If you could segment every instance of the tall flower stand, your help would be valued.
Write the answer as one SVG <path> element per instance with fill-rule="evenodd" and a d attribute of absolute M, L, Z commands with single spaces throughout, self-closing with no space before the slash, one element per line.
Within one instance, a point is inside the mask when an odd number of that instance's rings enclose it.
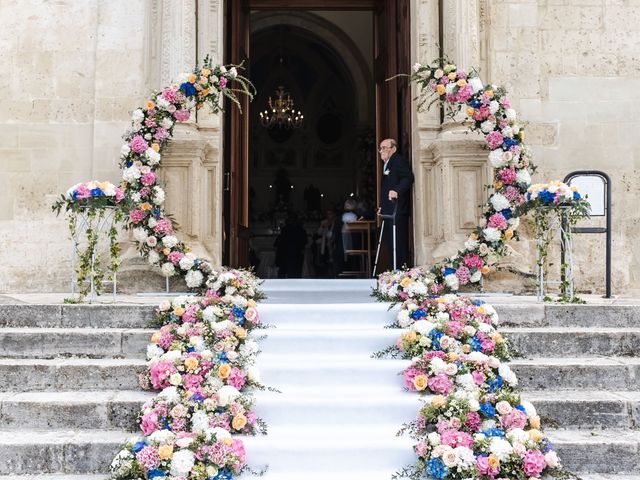
<path fill-rule="evenodd" d="M 72 296 L 76 294 L 76 288 L 81 298 L 88 296 L 89 301 L 95 301 L 102 290 L 102 284 L 104 280 L 104 272 L 101 262 L 100 246 L 105 243 L 100 241 L 107 238 L 108 242 L 110 261 L 108 268 L 113 285 L 112 294 L 115 302 L 117 289 L 117 273 L 119 248 L 116 242 L 117 231 L 116 225 L 120 219 L 115 206 L 106 206 L 99 208 L 85 207 L 71 213 L 69 225 L 72 243 L 71 268 L 71 290 Z M 83 286 L 88 279 L 89 286 Z"/>
<path fill-rule="evenodd" d="M 537 286 L 537 299 L 542 302 L 546 297 L 546 286 L 550 284 L 560 284 L 561 300 L 571 302 L 575 300 L 574 290 L 573 263 L 571 229 L 575 221 L 572 217 L 573 206 L 557 206 L 535 205 L 534 210 L 536 248 Z M 565 263 L 561 265 L 562 280 L 553 282 L 546 279 L 546 268 L 549 246 L 557 234 L 565 253 Z"/>

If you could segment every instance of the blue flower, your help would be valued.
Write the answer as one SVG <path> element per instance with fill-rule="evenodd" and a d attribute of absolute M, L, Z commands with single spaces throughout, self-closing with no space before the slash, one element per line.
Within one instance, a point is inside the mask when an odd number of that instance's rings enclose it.
<path fill-rule="evenodd" d="M 227 354 L 224 352 L 223 352 L 219 354 L 219 360 L 224 363 L 229 363 L 229 360 Z"/>
<path fill-rule="evenodd" d="M 95 188 L 90 191 L 92 197 L 99 197 L 104 196 L 104 192 L 99 188 Z"/>
<path fill-rule="evenodd" d="M 411 315 L 411 317 L 415 320 L 422 318 L 426 316 L 426 311 L 423 309 L 416 309 Z"/>
<path fill-rule="evenodd" d="M 472 350 L 475 351 L 481 351 L 482 348 L 481 341 L 475 336 L 470 339 L 470 345 Z"/>
<path fill-rule="evenodd" d="M 485 303 L 484 301 L 479 299 L 474 299 L 472 303 L 476 306 L 480 306 L 484 304 Z"/>
<path fill-rule="evenodd" d="M 551 203 L 553 202 L 555 198 L 555 194 L 548 191 L 549 190 L 545 190 L 539 193 L 539 198 L 545 203 Z"/>
<path fill-rule="evenodd" d="M 190 400 L 200 402 L 204 401 L 205 397 L 198 393 L 195 393 L 190 399 Z"/>
<path fill-rule="evenodd" d="M 444 271 L 444 275 L 454 274 L 456 272 L 456 268 L 446 267 Z"/>
<path fill-rule="evenodd" d="M 137 441 L 132 448 L 133 452 L 136 453 L 140 452 L 141 450 L 147 446 L 147 443 L 143 441 Z"/>
<path fill-rule="evenodd" d="M 154 208 L 152 211 L 152 213 L 155 218 L 159 218 L 161 216 L 161 212 L 159 208 Z"/>
<path fill-rule="evenodd" d="M 187 82 L 180 84 L 180 90 L 187 96 L 191 96 L 195 95 L 197 91 L 195 87 L 192 83 L 188 82 Z"/>
<path fill-rule="evenodd" d="M 499 212 L 503 215 L 506 220 L 508 220 L 513 217 L 511 209 L 506 208 L 508 209 L 504 209 Z"/>
<path fill-rule="evenodd" d="M 426 469 L 428 474 L 433 477 L 437 479 L 442 479 L 446 477 L 449 472 L 443 461 L 439 458 L 431 458 L 427 464 Z"/>
<path fill-rule="evenodd" d="M 492 393 L 496 392 L 498 389 L 502 387 L 504 383 L 502 377 L 498 375 L 495 379 L 491 379 L 486 382 L 489 387 L 489 391 Z"/>
<path fill-rule="evenodd" d="M 201 261 L 199 259 L 195 259 L 194 262 L 194 266 L 197 267 L 200 265 Z"/>
<path fill-rule="evenodd" d="M 170 425 L 169 421 L 167 417 L 163 417 L 162 419 L 163 425 L 163 429 L 168 430 L 170 430 Z"/>
<path fill-rule="evenodd" d="M 190 345 L 187 349 L 187 352 L 192 353 L 190 352 L 195 352 L 195 347 L 191 346 Z"/>
<path fill-rule="evenodd" d="M 441 349 L 440 340 L 444 335 L 445 334 L 441 331 L 436 329 L 432 329 L 429 333 L 428 335 L 429 337 L 432 341 L 432 346 L 434 350 L 439 350 Z"/>
<path fill-rule="evenodd" d="M 244 313 L 245 313 L 243 309 L 239 307 L 234 307 L 232 310 L 232 312 L 234 316 L 239 318 L 244 317 Z"/>
<path fill-rule="evenodd" d="M 573 192 L 573 199 L 577 200 L 581 198 L 581 197 L 580 193 L 576 191 L 577 192 Z"/>
<path fill-rule="evenodd" d="M 132 161 L 128 161 L 126 164 L 127 167 L 131 167 L 133 164 L 133 162 Z"/>
<path fill-rule="evenodd" d="M 470 101 L 469 105 L 474 108 L 478 108 L 482 105 L 480 101 L 479 100 L 475 100 L 471 102 Z"/>
<path fill-rule="evenodd" d="M 72 196 L 73 200 L 77 200 L 78 196 L 78 192 L 76 191 L 75 190 L 72 194 Z"/>
<path fill-rule="evenodd" d="M 147 472 L 147 477 L 148 479 L 155 478 L 162 478 L 166 477 L 166 472 L 163 471 L 158 469 L 152 469 Z"/>
<path fill-rule="evenodd" d="M 224 469 L 219 471 L 215 477 L 208 477 L 208 480 L 231 480 L 233 477 L 233 473 L 227 468 Z"/>
<path fill-rule="evenodd" d="M 481 403 L 480 406 L 480 410 L 486 417 L 490 418 L 495 416 L 496 412 L 494 406 L 489 403 Z"/>
<path fill-rule="evenodd" d="M 504 437 L 504 431 L 501 429 L 493 427 L 493 428 L 482 430 L 480 433 L 484 434 L 487 437 Z"/>
<path fill-rule="evenodd" d="M 519 144 L 518 140 L 513 138 L 506 137 L 505 139 L 504 137 L 504 144 L 507 148 L 507 149 L 513 146 L 515 146 Z"/>
<path fill-rule="evenodd" d="M 526 411 L 523 405 L 519 404 L 515 406 L 516 409 L 521 411 L 522 412 L 526 414 Z"/>

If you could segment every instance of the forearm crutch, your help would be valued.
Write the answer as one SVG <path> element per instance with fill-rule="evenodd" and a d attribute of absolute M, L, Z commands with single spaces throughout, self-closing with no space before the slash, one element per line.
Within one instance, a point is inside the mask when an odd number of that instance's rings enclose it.
<path fill-rule="evenodd" d="M 396 224 L 395 222 L 397 210 L 397 202 L 395 202 L 394 210 L 391 215 L 385 214 L 381 214 L 379 215 L 383 220 L 379 237 L 373 271 L 372 277 L 375 277 L 379 257 L 380 249 L 383 237 L 384 229 L 385 224 L 388 219 L 392 220 L 392 229 L 393 261 L 393 270 L 397 269 L 396 268 Z"/>

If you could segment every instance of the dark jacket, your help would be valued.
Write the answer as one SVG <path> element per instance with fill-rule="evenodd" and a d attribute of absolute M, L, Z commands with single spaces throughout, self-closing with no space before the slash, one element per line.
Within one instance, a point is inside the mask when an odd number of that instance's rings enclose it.
<path fill-rule="evenodd" d="M 388 196 L 390 190 L 395 190 L 398 194 L 398 204 L 397 215 L 402 216 L 410 216 L 411 200 L 410 190 L 414 180 L 414 175 L 408 162 L 397 152 L 392 155 L 387 164 L 386 168 L 387 174 L 383 171 L 381 187 L 381 213 L 388 215 L 394 212 L 395 202 L 389 200 Z"/>

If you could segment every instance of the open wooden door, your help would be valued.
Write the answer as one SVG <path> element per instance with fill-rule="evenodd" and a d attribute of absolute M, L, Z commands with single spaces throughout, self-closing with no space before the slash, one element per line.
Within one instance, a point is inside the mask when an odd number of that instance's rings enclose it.
<path fill-rule="evenodd" d="M 374 12 L 374 67 L 376 114 L 376 146 L 385 138 L 397 138 L 400 151 L 411 164 L 411 95 L 409 82 L 404 78 L 389 79 L 399 74 L 410 73 L 411 64 L 410 17 L 410 0 L 377 0 Z M 378 187 L 377 202 L 380 206 L 380 190 L 382 171 L 382 165 L 379 161 L 377 169 L 377 183 Z M 391 268 L 391 263 L 383 255 L 380 264 L 383 269 Z M 410 224 L 409 245 L 413 244 Z M 412 257 L 413 248 L 409 248 Z"/>
<path fill-rule="evenodd" d="M 225 146 L 224 225 L 225 230 L 223 260 L 226 265 L 237 267 L 249 267 L 249 219 L 248 206 L 249 180 L 248 163 L 249 141 L 249 102 L 246 96 L 241 96 L 242 113 L 233 105 L 227 102 L 225 120 Z M 226 26 L 226 53 L 225 64 L 242 64 L 248 69 L 249 47 L 249 6 L 247 0 L 225 0 Z M 245 69 L 244 75 L 250 76 Z"/>

